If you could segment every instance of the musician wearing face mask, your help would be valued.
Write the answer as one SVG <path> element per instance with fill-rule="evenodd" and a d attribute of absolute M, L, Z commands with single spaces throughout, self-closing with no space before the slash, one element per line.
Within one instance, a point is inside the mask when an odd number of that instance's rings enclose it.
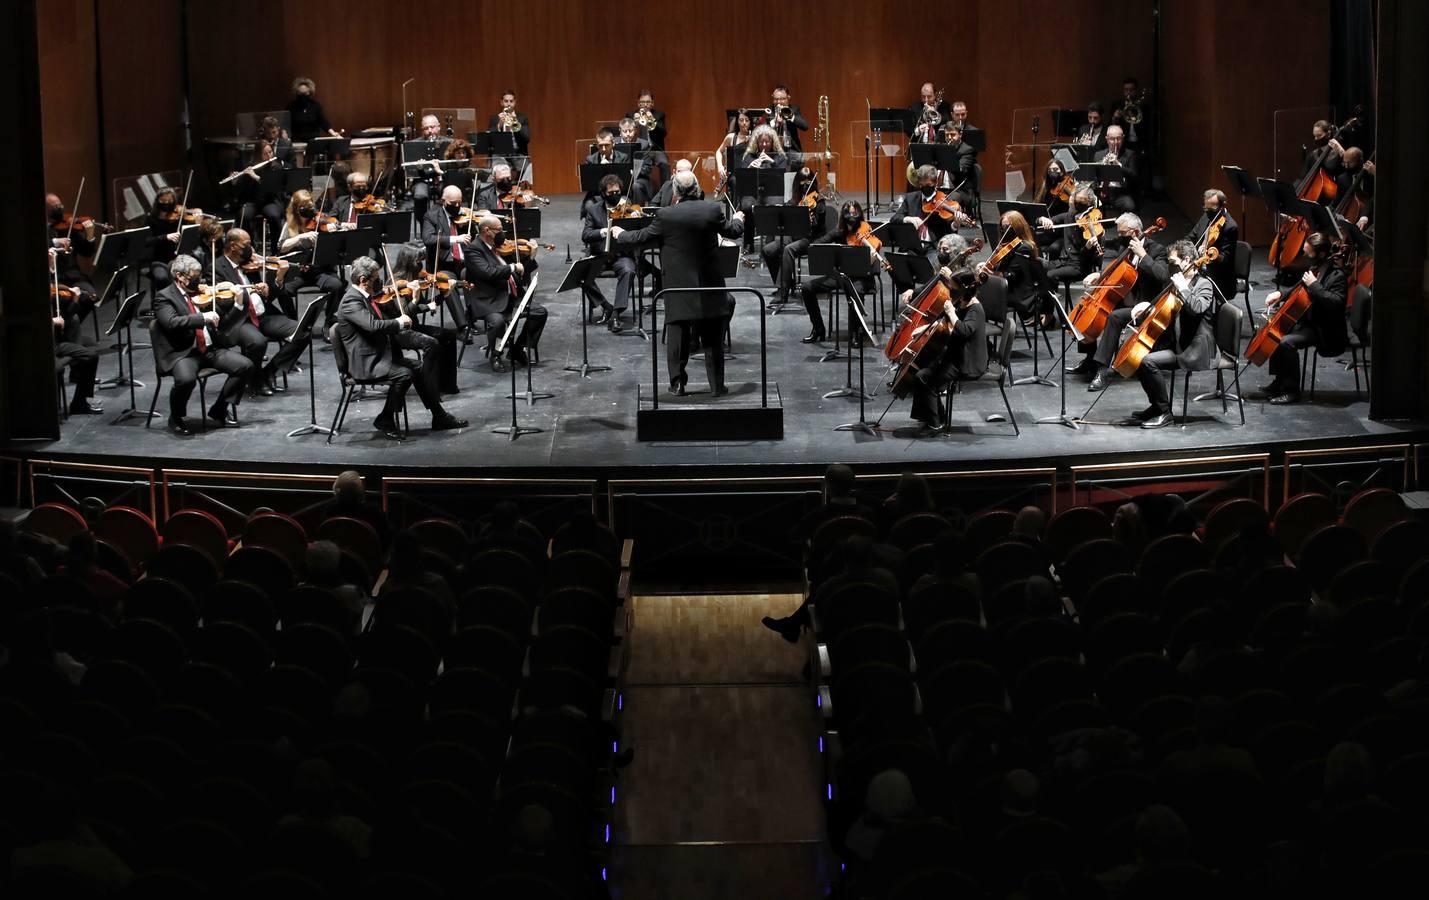
<path fill-rule="evenodd" d="M 355 171 L 348 174 L 346 178 L 348 193 L 335 199 L 332 204 L 332 214 L 341 225 L 356 228 L 357 216 L 362 212 L 356 207 L 359 202 L 368 201 L 371 196 L 370 178 L 365 172 Z"/>
<path fill-rule="evenodd" d="M 59 280 L 63 284 L 77 289 L 90 299 L 90 310 L 97 297 L 94 285 L 78 266 L 79 258 L 92 258 L 97 251 L 97 242 L 88 237 L 84 228 L 77 226 L 58 231 L 56 226 L 65 221 L 65 210 L 63 202 L 58 195 L 52 193 L 45 196 L 47 226 L 50 248 L 55 254 L 55 263 L 58 267 Z"/>
<path fill-rule="evenodd" d="M 255 163 L 245 169 L 231 184 L 233 205 L 237 211 L 236 219 L 239 227 L 260 230 L 267 224 L 270 239 L 280 230 L 283 211 L 283 202 L 278 191 L 265 188 L 263 182 L 263 170 L 255 167 L 274 158 L 273 144 L 260 138 L 257 147 Z M 270 168 L 281 164 L 274 162 L 264 168 Z"/>
<path fill-rule="evenodd" d="M 772 297 L 775 304 L 785 304 L 792 292 L 797 260 L 807 255 L 808 249 L 815 237 L 835 231 L 838 227 L 839 207 L 826 202 L 817 192 L 817 184 L 811 171 L 806 166 L 796 175 L 794 191 L 790 201 L 790 205 L 802 205 L 803 198 L 813 198 L 813 206 L 807 206 L 810 225 L 810 237 L 793 240 L 787 237 L 776 236 L 762 243 L 761 253 L 775 287 Z"/>
<path fill-rule="evenodd" d="M 1360 147 L 1352 146 L 1343 151 L 1342 169 L 1335 179 L 1338 190 L 1336 197 L 1336 209 L 1343 212 L 1347 217 L 1357 209 L 1359 214 L 1354 217 L 1355 225 L 1362 231 L 1369 228 L 1373 218 L 1374 200 L 1375 164 L 1365 158 L 1364 152 Z M 1352 194 L 1354 199 L 1351 203 L 1354 209 L 1342 206 Z"/>
<path fill-rule="evenodd" d="M 185 421 L 188 400 L 196 386 L 199 370 L 206 368 L 216 369 L 227 376 L 214 403 L 206 413 L 211 422 L 218 427 L 238 427 L 233 411 L 240 398 L 253 366 L 252 362 L 237 350 L 220 346 L 217 334 L 221 316 L 208 305 L 201 309 L 194 301 L 202 276 L 200 265 L 192 256 L 178 255 L 170 266 L 171 281 L 156 293 L 153 304 L 154 322 L 152 347 L 158 373 L 173 377 L 169 395 L 170 412 L 168 427 L 171 432 L 183 436 L 191 435 L 192 431 Z"/>
<path fill-rule="evenodd" d="M 615 303 L 607 302 L 595 280 L 602 269 L 593 268 L 582 288 L 590 308 L 601 310 L 593 324 L 605 324 L 611 333 L 620 333 L 623 329 L 622 317 L 625 311 L 637 271 L 634 249 L 609 237 L 610 213 L 624 199 L 620 178 L 614 175 L 606 175 L 601 180 L 598 194 L 584 201 L 582 212 L 582 239 L 589 254 L 606 259 L 606 266 L 616 273 Z"/>
<path fill-rule="evenodd" d="M 507 318 L 515 308 L 523 285 L 536 267 L 535 259 L 509 262 L 496 252 L 508 238 L 501 219 L 493 215 L 485 215 L 478 223 L 477 239 L 464 248 L 465 278 L 474 285 L 467 292 L 468 315 L 472 319 L 481 318 L 486 323 L 487 349 L 493 372 L 504 372 L 506 363 L 496 351 L 496 343 L 506 326 Z M 528 364 L 524 347 L 537 345 L 548 315 L 544 307 L 532 304 L 528 308 L 520 336 L 508 345 L 507 360 L 518 365 Z"/>
<path fill-rule="evenodd" d="M 1193 266 L 1197 257 L 1196 248 L 1190 241 L 1182 240 L 1173 244 L 1166 255 L 1172 288 L 1181 300 L 1175 323 L 1163 332 L 1151 352 L 1143 358 L 1136 374 L 1150 405 L 1131 417 L 1147 429 L 1164 427 L 1174 421 L 1166 385 L 1161 371 L 1181 369 L 1197 370 L 1210 367 L 1217 355 L 1213 326 L 1216 306 L 1213 285 Z M 1138 327 L 1152 309 L 1151 302 L 1140 302 L 1131 310 L 1131 324 Z"/>
<path fill-rule="evenodd" d="M 1084 229 L 1075 225 L 1077 218 L 1096 206 L 1096 197 L 1090 189 L 1082 188 L 1073 193 L 1071 205 L 1066 211 L 1038 219 L 1040 244 L 1043 235 L 1051 236 L 1051 240 L 1044 245 L 1048 264 L 1048 279 L 1053 282 L 1077 282 L 1101 270 L 1102 246 L 1096 239 L 1087 240 Z"/>
<path fill-rule="evenodd" d="M 321 105 L 315 98 L 315 82 L 310 78 L 299 76 L 293 83 L 294 97 L 287 107 L 292 128 L 292 140 L 299 142 L 308 142 L 318 137 L 342 137 L 342 133 L 332 128 Z"/>
<path fill-rule="evenodd" d="M 223 252 L 215 262 L 213 272 L 217 283 L 227 282 L 234 285 L 238 293 L 232 308 L 220 325 L 220 344 L 240 350 L 253 364 L 249 388 L 251 393 L 267 397 L 280 390 L 278 375 L 288 371 L 299 359 L 311 339 L 311 334 L 297 334 L 298 323 L 281 312 L 277 300 L 280 284 L 287 279 L 284 272 L 275 273 L 273 285 L 266 282 L 263 269 L 256 261 L 251 237 L 244 229 L 232 228 L 223 239 Z M 279 347 L 272 360 L 265 366 L 264 361 L 269 341 L 278 343 Z"/>
<path fill-rule="evenodd" d="M 336 266 L 313 266 L 309 264 L 318 235 L 315 223 L 318 211 L 311 192 L 299 189 L 292 196 L 288 204 L 283 225 L 278 238 L 278 252 L 284 255 L 292 254 L 289 258 L 292 267 L 285 279 L 283 288 L 289 299 L 290 309 L 295 309 L 298 293 L 302 287 L 317 287 L 322 293 L 326 322 L 333 321 L 343 288 Z"/>
<path fill-rule="evenodd" d="M 1137 207 L 1136 197 L 1138 164 L 1134 153 L 1127 150 L 1124 143 L 1124 132 L 1121 126 L 1113 125 L 1105 130 L 1106 149 L 1104 154 L 1098 159 L 1098 163 L 1119 165 L 1124 171 L 1120 179 L 1103 183 L 1100 187 L 1102 203 L 1110 212 L 1134 212 Z"/>
<path fill-rule="evenodd" d="M 923 206 L 934 201 L 937 191 L 938 169 L 932 165 L 918 167 L 914 175 L 917 189 L 900 195 L 894 206 L 894 214 L 918 228 L 920 239 L 927 244 L 932 244 L 942 237 L 953 232 L 958 219 L 945 219 L 936 213 L 928 214 L 923 212 Z"/>
<path fill-rule="evenodd" d="M 430 207 L 421 224 L 422 241 L 427 251 L 427 258 L 433 271 L 446 272 L 460 279 L 465 278 L 466 256 L 476 235 L 475 222 L 458 225 L 463 209 L 463 196 L 460 187 L 449 185 L 442 190 L 441 203 Z M 465 330 L 468 321 L 464 304 L 459 291 L 453 290 L 444 297 L 445 306 L 456 327 Z"/>
<path fill-rule="evenodd" d="M 162 188 L 155 196 L 154 206 L 146 218 L 146 224 L 150 230 L 150 236 L 147 241 L 151 258 L 150 266 L 151 290 L 158 292 L 168 285 L 170 277 L 169 264 L 175 259 L 180 238 L 181 222 L 189 212 L 195 218 L 202 215 L 202 210 L 192 206 L 185 210 L 180 210 L 178 194 L 172 187 Z"/>
<path fill-rule="evenodd" d="M 1202 253 L 1205 249 L 1204 235 L 1214 222 L 1218 233 L 1212 245 L 1217 251 L 1218 255 L 1216 259 L 1207 264 L 1205 274 L 1215 287 L 1218 301 L 1229 301 L 1235 297 L 1236 287 L 1235 254 L 1239 237 L 1238 224 L 1229 214 L 1226 195 L 1218 189 L 1208 189 L 1203 194 L 1203 214 L 1193 226 L 1188 237 Z"/>
<path fill-rule="evenodd" d="M 513 203 L 508 203 L 505 197 L 513 191 L 516 183 L 512 166 L 504 163 L 498 163 L 492 167 L 492 182 L 478 191 L 474 205 L 476 209 L 492 211 L 506 209 L 513 205 L 518 206 L 522 205 L 518 197 Z"/>
<path fill-rule="evenodd" d="M 913 386 L 911 416 L 921 424 L 920 434 L 930 434 L 944 426 L 945 420 L 939 401 L 941 391 L 955 381 L 974 381 L 986 372 L 988 363 L 987 324 L 986 312 L 976 294 L 977 278 L 970 269 L 963 267 L 953 270 L 943 266 L 936 275 L 949 288 L 950 297 L 943 304 L 941 327 L 950 328 L 949 340 L 942 350 L 919 369 Z M 961 242 L 961 238 L 953 234 L 947 239 L 950 245 L 955 240 Z"/>
<path fill-rule="evenodd" d="M 1145 235 L 1142 220 L 1135 213 L 1124 213 L 1116 218 L 1117 237 L 1128 249 L 1137 273 L 1137 281 L 1119 307 L 1111 311 L 1094 347 L 1082 346 L 1087 355 L 1070 373 L 1092 375 L 1088 390 L 1095 393 L 1109 386 L 1110 366 L 1120 346 L 1124 330 L 1130 324 L 1132 310 L 1136 305 L 1153 301 L 1165 286 L 1169 277 L 1166 249 L 1157 241 Z M 1094 271 L 1082 281 L 1087 288 L 1095 284 L 1102 273 Z"/>
<path fill-rule="evenodd" d="M 1309 295 L 1310 307 L 1299 317 L 1290 333 L 1283 337 L 1270 357 L 1269 368 L 1273 380 L 1262 388 L 1272 404 L 1283 405 L 1298 403 L 1300 399 L 1300 348 L 1314 346 L 1321 356 L 1339 356 L 1348 345 L 1348 327 L 1346 318 L 1347 278 L 1335 255 L 1336 245 L 1326 234 L 1314 232 L 1305 241 L 1303 254 L 1307 267 L 1299 275 L 1296 284 L 1304 284 Z M 1270 315 L 1290 294 L 1296 285 L 1289 285 L 1266 296 L 1266 313 Z"/>
<path fill-rule="evenodd" d="M 1068 178 L 1063 165 L 1057 158 L 1049 160 L 1045 169 L 1043 181 L 1034 198 L 1034 202 L 1046 204 L 1049 218 L 1067 212 L 1070 207 L 1070 197 L 1061 196 L 1068 190 L 1073 189 L 1072 183 Z M 1054 239 L 1054 235 L 1049 232 L 1038 235 L 1040 243 L 1046 246 Z"/>
<path fill-rule="evenodd" d="M 833 291 L 837 287 L 847 288 L 847 284 L 840 284 L 833 275 L 817 277 L 806 276 L 801 279 L 801 296 L 810 320 L 811 332 L 801 341 L 806 344 L 823 342 L 826 338 L 826 330 L 819 303 L 819 294 Z M 852 237 L 858 233 L 865 220 L 863 208 L 859 203 L 851 201 L 840 206 L 836 226 L 815 238 L 812 243 L 850 246 Z M 857 284 L 860 295 L 866 298 L 871 297 L 875 289 L 874 274 L 870 275 Z M 871 273 L 879 271 L 881 265 L 877 248 L 870 246 Z"/>
<path fill-rule="evenodd" d="M 450 291 L 444 292 L 432 289 L 417 291 L 400 304 L 392 303 L 379 306 L 377 310 L 378 317 L 393 318 L 403 307 L 413 320 L 411 327 L 394 335 L 393 341 L 400 350 L 422 351 L 418 379 L 430 378 L 426 360 L 430 356 L 436 369 L 437 393 L 444 395 L 460 393 L 457 381 L 457 330 L 441 325 L 429 317 L 437 311 L 441 302 L 445 301 L 448 309 L 459 307 L 464 310 L 464 303 L 451 302 L 461 287 L 454 283 Z M 396 281 L 415 282 L 425 268 L 426 254 L 412 244 L 403 244 L 390 257 L 392 278 Z M 462 275 L 457 274 L 454 281 L 460 282 Z"/>

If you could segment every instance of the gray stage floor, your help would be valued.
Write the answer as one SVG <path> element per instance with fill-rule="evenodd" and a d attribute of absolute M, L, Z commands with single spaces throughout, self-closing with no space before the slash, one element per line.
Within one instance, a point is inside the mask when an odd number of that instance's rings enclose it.
<path fill-rule="evenodd" d="M 1095 422 L 1078 431 L 1033 420 L 1059 412 L 1058 388 L 1023 384 L 1008 391 L 1022 436 L 1009 425 L 984 421 L 1004 409 L 994 382 L 970 384 L 953 406 L 953 434 L 917 438 L 906 400 L 894 403 L 876 436 L 834 430 L 860 416 L 856 398 L 823 399 L 824 394 L 846 384 L 845 361 L 820 362 L 823 347 L 800 344 L 809 324 L 798 303 L 767 320 L 768 366 L 785 410 L 785 438 L 779 441 L 643 443 L 636 440 L 637 383 L 649 391 L 651 345 L 631 329 L 618 336 L 593 326 L 589 332 L 589 361 L 612 368 L 583 377 L 564 368 L 581 364 L 580 292 L 553 293 L 567 267 L 566 248 L 579 257 L 579 197 L 556 197 L 544 213 L 544 240 L 559 248 L 542 254 L 539 299 L 550 311 L 534 387 L 556 395 L 529 407 L 523 399 L 516 410 L 522 425 L 543 429 L 513 442 L 491 430 L 510 422 L 509 375 L 492 373 L 476 344 L 469 348 L 458 377 L 460 393 L 445 399 L 448 410 L 470 421 L 469 429 L 435 434 L 413 391 L 411 398 L 413 437 L 400 444 L 378 437 L 369 425 L 381 402 L 375 398 L 355 405 L 343 433 L 328 446 L 323 436 L 284 437 L 309 419 L 307 375 L 293 377 L 289 393 L 242 402 L 243 427 L 180 438 L 165 432 L 162 417 L 146 430 L 142 418 L 112 424 L 129 399 L 127 388 L 99 392 L 105 415 L 68 419 L 57 442 L 27 442 L 11 448 L 22 452 L 290 466 L 348 465 L 495 470 L 597 470 L 616 467 L 820 465 L 832 462 L 897 465 L 978 460 L 1001 462 L 1149 451 L 1166 452 L 1403 434 L 1411 425 L 1368 421 L 1367 395 L 1355 395 L 1354 379 L 1338 360 L 1320 361 L 1315 403 L 1273 408 L 1256 388 L 1270 379 L 1263 369 L 1249 369 L 1244 378 L 1246 426 L 1240 428 L 1234 404 L 1224 416 L 1218 402 L 1192 403 L 1189 424 L 1150 431 L 1112 424 L 1146 405 L 1137 384 L 1117 381 L 1089 417 Z M 727 381 L 757 383 L 759 368 L 759 312 L 750 295 L 742 295 L 732 326 L 734 357 L 727 365 Z M 327 424 L 340 394 L 330 352 L 319 342 L 316 357 L 317 419 Z M 888 404 L 879 349 L 866 351 L 867 419 L 876 421 Z M 137 404 L 147 410 L 153 386 L 152 355 L 144 348 L 134 354 L 141 381 Z M 1075 416 L 1094 398 L 1075 377 L 1067 384 L 1067 408 Z M 742 266 L 736 283 L 768 292 L 773 287 L 766 271 Z M 1258 306 L 1269 286 L 1270 273 L 1257 251 L 1251 300 Z M 1013 360 L 1016 377 L 1032 373 L 1032 354 L 1019 338 Z M 99 368 L 102 378 L 116 373 L 116 354 L 107 351 Z M 703 389 L 703 366 L 691 360 L 691 389 Z M 1174 238 L 1189 229 L 1184 217 L 1176 216 L 1166 234 Z M 1212 374 L 1194 376 L 1192 391 L 1210 390 Z M 1043 354 L 1041 369 L 1060 381 L 1060 367 Z M 525 391 L 525 371 L 518 373 L 518 389 Z M 614 282 L 600 282 L 609 296 Z"/>

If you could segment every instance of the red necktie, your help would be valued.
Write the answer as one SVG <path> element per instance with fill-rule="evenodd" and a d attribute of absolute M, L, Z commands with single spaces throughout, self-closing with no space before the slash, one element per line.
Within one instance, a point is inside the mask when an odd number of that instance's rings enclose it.
<path fill-rule="evenodd" d="M 248 313 L 250 321 L 255 327 L 259 327 L 259 319 L 252 302 L 251 291 L 248 306 Z M 246 288 L 251 284 L 243 273 L 241 269 L 237 269 L 241 285 Z"/>
<path fill-rule="evenodd" d="M 205 353 L 207 345 L 206 333 L 206 328 L 202 326 L 196 329 L 196 344 L 200 353 Z M 191 314 L 197 314 L 198 311 L 191 298 L 185 297 L 186 301 Z"/>
<path fill-rule="evenodd" d="M 450 243 L 453 259 L 457 262 L 463 262 L 463 257 L 462 246 L 454 240 Z M 452 238 L 458 237 L 458 231 L 456 225 L 449 219 L 450 234 Z"/>

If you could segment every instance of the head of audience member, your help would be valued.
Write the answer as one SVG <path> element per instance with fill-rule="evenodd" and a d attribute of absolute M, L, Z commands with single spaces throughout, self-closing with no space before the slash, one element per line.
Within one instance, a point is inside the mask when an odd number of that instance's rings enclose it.
<path fill-rule="evenodd" d="M 1001 807 L 1004 816 L 1015 818 L 1025 818 L 1037 815 L 1040 795 L 1040 781 L 1034 773 L 1025 769 L 1013 769 L 1004 775 L 1000 791 Z"/>
<path fill-rule="evenodd" d="M 949 527 L 941 530 L 935 535 L 933 541 L 935 561 L 935 574 L 941 577 L 950 578 L 963 574 L 966 570 L 967 564 L 963 533 L 955 528 Z"/>
<path fill-rule="evenodd" d="M 851 467 L 844 464 L 832 464 L 827 467 L 824 474 L 825 501 L 829 502 L 841 498 L 852 498 L 855 486 L 855 475 Z"/>
<path fill-rule="evenodd" d="M 1190 853 L 1190 839 L 1188 830 L 1184 822 L 1174 809 L 1164 804 L 1154 804 L 1145 808 L 1137 818 L 1135 832 L 1138 859 L 1141 863 L 1155 865 L 1172 863 L 1187 859 Z"/>
<path fill-rule="evenodd" d="M 1345 741 L 1337 744 L 1331 749 L 1326 759 L 1323 784 L 1326 806 L 1338 806 L 1362 800 L 1374 793 L 1375 774 L 1372 757 L 1365 746 L 1356 742 Z"/>
<path fill-rule="evenodd" d="M 341 560 L 341 551 L 334 542 L 327 540 L 320 540 L 308 543 L 304 555 L 304 564 L 306 579 L 309 583 L 321 586 L 334 586 L 338 584 Z"/>
<path fill-rule="evenodd" d="M 907 774 L 898 769 L 886 769 L 879 772 L 869 781 L 865 794 L 864 818 L 872 826 L 883 827 L 916 815 L 918 807 L 912 784 Z"/>
<path fill-rule="evenodd" d="M 360 506 L 366 501 L 365 483 L 360 473 L 354 470 L 345 470 L 337 475 L 333 484 L 333 496 L 341 505 Z"/>
<path fill-rule="evenodd" d="M 1047 521 L 1046 512 L 1037 506 L 1029 505 L 1021 508 L 1016 515 L 1012 529 L 1012 535 L 1026 539 L 1033 540 L 1040 539 L 1045 529 Z"/>
<path fill-rule="evenodd" d="M 914 512 L 933 511 L 935 507 L 930 487 L 926 479 L 916 473 L 906 472 L 901 474 L 892 498 L 893 504 L 900 513 L 905 515 Z"/>

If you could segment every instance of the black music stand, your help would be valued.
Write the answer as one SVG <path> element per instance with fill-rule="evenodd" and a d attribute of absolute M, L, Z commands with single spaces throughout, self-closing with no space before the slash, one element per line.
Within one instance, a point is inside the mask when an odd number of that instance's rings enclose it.
<path fill-rule="evenodd" d="M 972 147 L 976 153 L 981 153 L 986 151 L 987 147 L 987 135 L 985 130 L 974 126 L 965 124 L 963 132 L 963 143 Z"/>
<path fill-rule="evenodd" d="M 516 133 L 504 131 L 469 132 L 474 154 L 492 157 L 503 157 L 509 160 L 515 158 L 523 156 L 519 150 Z"/>
<path fill-rule="evenodd" d="M 349 231 L 319 232 L 315 245 L 310 265 L 314 267 L 324 267 L 338 265 L 348 265 L 360 257 L 368 255 L 377 246 L 379 234 L 373 229 L 359 229 Z"/>
<path fill-rule="evenodd" d="M 329 172 L 332 163 L 340 158 L 349 156 L 351 152 L 351 142 L 350 138 L 328 137 L 319 137 L 308 141 L 306 149 L 306 162 L 315 169 L 318 162 L 325 162 L 329 164 Z"/>
<path fill-rule="evenodd" d="M 428 162 L 439 161 L 443 155 L 447 141 L 420 139 L 416 140 L 408 139 L 402 143 L 401 157 L 404 165 L 424 161 Z"/>
<path fill-rule="evenodd" d="M 370 229 L 376 233 L 380 242 L 386 244 L 405 244 L 411 239 L 413 214 L 411 210 L 398 212 L 374 213 L 359 213 L 356 220 L 357 229 L 359 232 Z"/>
<path fill-rule="evenodd" d="M 599 256 L 587 256 L 575 261 L 570 267 L 555 293 L 559 294 L 572 290 L 582 289 L 586 281 L 592 274 L 592 270 L 598 273 L 603 264 L 603 258 Z M 583 292 L 580 313 L 582 344 L 582 361 L 579 366 L 569 365 L 564 367 L 565 371 L 577 372 L 583 378 L 588 377 L 590 372 L 611 370 L 611 366 L 590 364 L 588 358 L 588 317 L 585 307 L 584 293 Z"/>
<path fill-rule="evenodd" d="M 919 237 L 917 228 L 900 217 L 881 224 L 875 224 L 872 234 L 880 239 L 885 248 L 893 248 L 905 253 L 924 255 L 927 249 Z"/>
<path fill-rule="evenodd" d="M 784 196 L 785 171 L 780 169 L 756 168 L 744 168 L 734 170 L 734 188 L 737 208 L 741 207 L 743 198 L 751 198 L 757 207 L 769 203 L 782 203 Z"/>
<path fill-rule="evenodd" d="M 538 283 L 539 273 L 532 275 L 526 290 L 508 322 L 506 328 L 492 352 L 498 356 L 512 339 L 515 330 L 522 318 Z M 514 441 L 523 434 L 541 433 L 543 429 L 535 427 L 524 427 L 519 424 L 517 416 L 517 398 L 515 366 L 510 364 L 511 392 L 511 425 L 493 428 L 492 433 L 507 434 L 509 441 Z M 533 405 L 537 396 L 531 385 L 531 366 L 529 360 L 529 345 L 524 348 L 528 356 L 527 371 L 527 388 L 526 395 L 529 406 Z M 551 397 L 549 393 L 543 397 Z"/>
<path fill-rule="evenodd" d="M 879 153 L 883 153 L 882 135 L 886 133 L 896 133 L 910 136 L 913 129 L 912 118 L 913 112 L 903 107 L 891 107 L 887 108 L 869 107 L 870 129 L 874 131 L 878 138 L 875 142 L 875 148 Z M 891 155 L 884 153 L 888 157 L 890 176 L 890 205 L 897 192 L 894 160 L 898 154 Z M 870 213 L 880 207 L 881 189 L 879 182 L 879 170 L 875 162 L 873 166 L 875 189 L 872 208 L 868 212 Z"/>
<path fill-rule="evenodd" d="M 830 294 L 831 324 L 836 336 L 839 330 L 837 297 L 842 294 L 848 304 L 852 304 L 854 295 L 845 290 L 845 284 L 852 285 L 851 277 L 866 279 L 872 275 L 868 250 L 865 246 L 850 246 L 838 244 L 813 244 L 809 250 L 809 276 L 815 279 L 830 277 L 834 278 L 834 286 Z M 820 362 L 833 360 L 842 357 L 846 359 L 846 384 L 841 389 L 825 394 L 825 399 L 856 395 L 866 395 L 861 386 L 857 389 L 852 386 L 852 346 L 848 354 L 841 353 L 836 343 L 835 348 L 825 353 Z M 850 312 L 848 325 L 852 330 L 853 318 Z M 862 355 L 860 351 L 860 362 L 862 367 Z"/>
<path fill-rule="evenodd" d="M 1039 218 L 1048 216 L 1048 205 L 1044 203 L 1037 203 L 1017 201 L 1000 200 L 995 203 L 1000 220 L 1002 215 L 1010 211 L 1020 212 L 1034 229 Z"/>
<path fill-rule="evenodd" d="M 783 238 L 792 241 L 805 239 L 811 237 L 811 227 L 809 219 L 809 209 L 801 206 L 776 205 L 778 206 L 757 206 L 752 211 L 752 222 L 755 234 L 765 238 Z"/>
<path fill-rule="evenodd" d="M 124 333 L 121 358 L 127 356 L 131 376 L 134 370 L 132 352 L 132 323 L 141 302 L 142 292 L 136 291 L 122 301 L 114 319 L 109 328 L 107 334 L 112 335 L 118 330 L 122 329 Z M 147 419 L 160 416 L 157 412 L 151 413 L 137 406 L 135 388 L 145 386 L 131 378 L 128 382 L 130 398 L 130 406 L 120 413 L 110 424 L 118 424 L 133 418 Z"/>
<path fill-rule="evenodd" d="M 282 170 L 284 177 L 282 191 L 290 195 L 299 190 L 311 190 L 313 181 L 313 171 L 311 167 L 302 167 Z"/>
<path fill-rule="evenodd" d="M 1066 357 L 1068 345 L 1068 334 L 1070 330 L 1074 343 L 1079 344 L 1085 340 L 1085 335 L 1077 329 L 1070 318 L 1070 289 L 1069 282 L 1063 281 L 1063 287 L 1066 303 L 1053 291 L 1047 291 L 1053 302 L 1061 326 L 1059 330 L 1061 334 L 1061 354 L 1053 367 L 1060 366 Z M 1037 418 L 1036 424 L 1060 424 L 1075 430 L 1080 430 L 1080 422 L 1067 414 L 1066 384 L 1067 380 L 1064 374 L 1059 383 L 1060 391 L 1060 406 L 1058 415 Z"/>
<path fill-rule="evenodd" d="M 900 284 L 910 284 L 916 286 L 924 284 L 933 277 L 933 265 L 922 252 L 913 253 L 902 251 L 889 251 L 884 254 L 891 264 L 894 278 Z"/>
<path fill-rule="evenodd" d="M 290 438 L 310 434 L 332 435 L 333 431 L 328 427 L 317 422 L 316 415 L 315 368 L 313 342 L 310 338 L 308 343 L 307 352 L 309 364 L 306 368 L 309 382 L 310 410 L 310 422 L 287 433 L 286 437 Z M 322 297 L 312 299 L 305 308 L 293 335 L 287 340 L 291 340 L 299 334 L 311 334 L 318 315 L 325 303 Z"/>
<path fill-rule="evenodd" d="M 1261 194 L 1257 179 L 1244 169 L 1238 166 L 1222 165 L 1221 168 L 1232 186 L 1239 193 L 1241 200 L 1241 218 L 1239 223 L 1242 234 L 1249 238 L 1249 231 L 1247 209 L 1247 197 L 1255 197 L 1260 198 Z"/>
<path fill-rule="evenodd" d="M 614 175 L 620 179 L 623 193 L 628 194 L 632 183 L 632 166 L 624 163 L 584 163 L 579 166 L 579 177 L 582 191 L 588 195 L 598 193 L 600 183 L 606 175 Z"/>
<path fill-rule="evenodd" d="M 1118 164 L 1092 163 L 1088 162 L 1079 164 L 1076 175 L 1078 181 L 1090 181 L 1098 184 L 1119 183 L 1125 184 L 1127 180 L 1124 168 Z"/>

